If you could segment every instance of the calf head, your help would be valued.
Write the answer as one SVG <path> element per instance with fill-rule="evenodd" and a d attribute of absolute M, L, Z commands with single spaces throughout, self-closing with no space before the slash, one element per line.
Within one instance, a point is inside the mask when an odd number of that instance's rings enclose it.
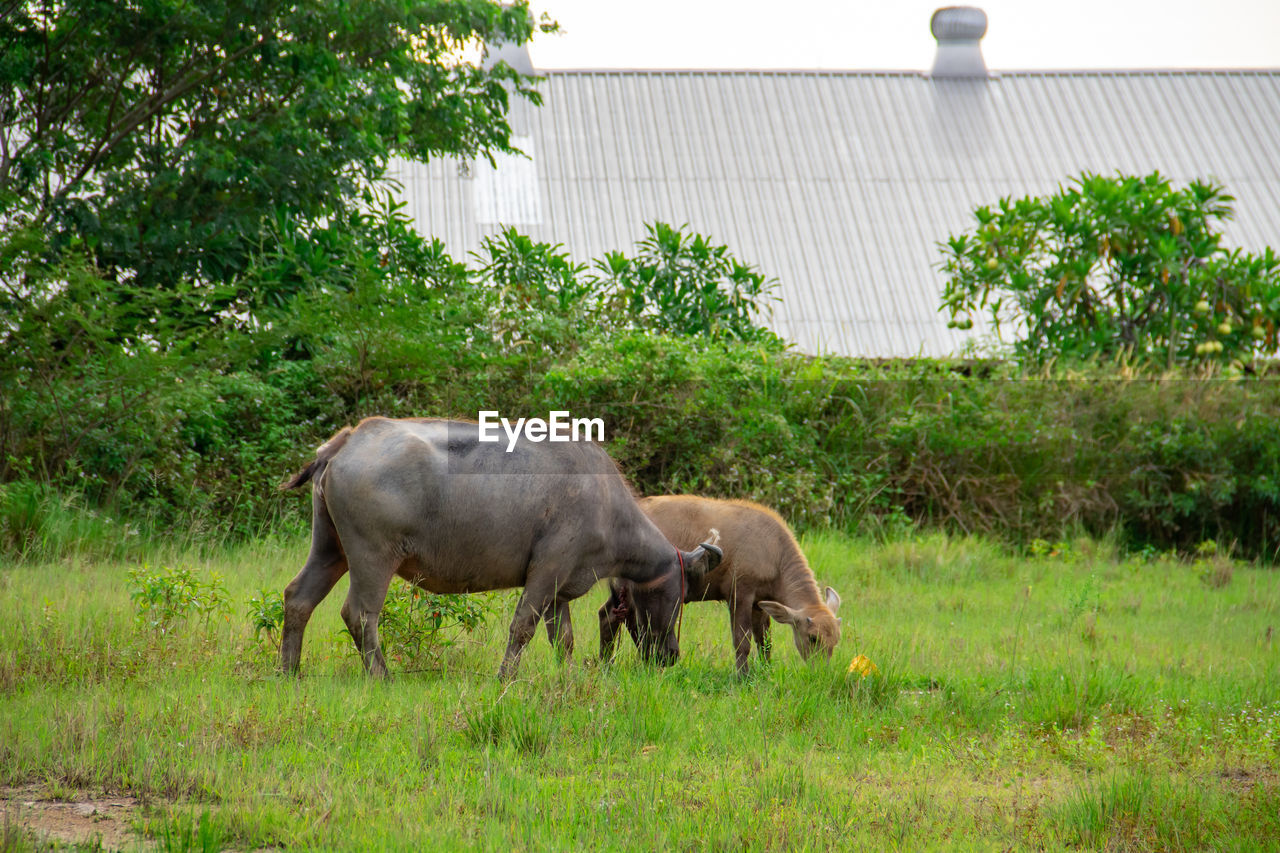
<path fill-rule="evenodd" d="M 723 556 L 721 549 L 708 543 L 704 543 L 691 552 L 672 552 L 671 566 L 650 581 L 643 583 L 616 580 L 611 586 L 611 596 L 599 610 L 601 657 L 607 660 L 612 657 L 619 627 L 625 625 L 644 660 L 666 666 L 675 663 L 679 656 L 677 629 L 685 592 L 718 566 Z"/>
<path fill-rule="evenodd" d="M 795 609 L 774 601 L 760 601 L 757 605 L 774 620 L 788 625 L 792 628 L 794 642 L 802 658 L 807 660 L 820 649 L 829 660 L 840 638 L 840 620 L 836 615 L 841 602 L 839 595 L 830 587 L 826 587 L 824 603 Z"/>

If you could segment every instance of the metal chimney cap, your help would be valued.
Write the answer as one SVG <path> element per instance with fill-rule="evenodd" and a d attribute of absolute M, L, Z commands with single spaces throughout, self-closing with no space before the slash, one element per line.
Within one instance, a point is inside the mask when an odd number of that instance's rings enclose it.
<path fill-rule="evenodd" d="M 981 8 L 969 6 L 951 6 L 937 9 L 931 18 L 930 27 L 933 36 L 939 41 L 977 41 L 985 36 L 988 24 L 987 16 Z"/>
<path fill-rule="evenodd" d="M 987 17 L 981 8 L 964 6 L 938 8 L 931 18 L 930 28 L 937 41 L 937 49 L 930 75 L 935 78 L 988 78 L 989 74 L 983 58 L 980 41 L 987 31 Z"/>
<path fill-rule="evenodd" d="M 500 62 L 504 62 L 517 72 L 532 77 L 535 73 L 527 44 L 517 44 L 505 41 L 499 41 L 486 44 L 485 55 L 482 62 L 482 68 L 490 69 Z"/>

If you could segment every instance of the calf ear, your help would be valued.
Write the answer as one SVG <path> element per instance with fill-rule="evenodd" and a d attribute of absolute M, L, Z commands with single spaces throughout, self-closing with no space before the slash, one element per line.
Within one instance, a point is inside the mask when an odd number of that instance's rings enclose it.
<path fill-rule="evenodd" d="M 758 606 L 771 617 L 780 623 L 797 625 L 807 618 L 803 612 L 792 609 L 780 603 L 772 601 L 758 601 Z"/>
<path fill-rule="evenodd" d="M 841 603 L 841 598 L 833 588 L 829 586 L 825 588 L 825 604 L 834 616 L 836 614 Z"/>

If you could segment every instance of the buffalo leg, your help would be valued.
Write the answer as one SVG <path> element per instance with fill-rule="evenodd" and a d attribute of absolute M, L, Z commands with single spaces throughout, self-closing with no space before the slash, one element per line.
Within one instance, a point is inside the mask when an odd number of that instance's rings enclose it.
<path fill-rule="evenodd" d="M 346 561 L 339 558 L 327 563 L 314 563 L 309 561 L 284 590 L 284 617 L 281 644 L 281 668 L 287 674 L 297 673 L 299 667 L 303 635 L 306 626 L 314 610 L 347 570 Z"/>
<path fill-rule="evenodd" d="M 601 661 L 607 663 L 612 661 L 615 656 L 617 637 L 621 620 L 613 616 L 610 601 L 606 601 L 598 611 L 599 630 L 600 634 L 599 657 Z"/>
<path fill-rule="evenodd" d="M 752 630 L 761 663 L 769 663 L 771 656 L 770 618 L 764 611 L 757 606 L 753 606 L 751 613 L 751 620 Z"/>
<path fill-rule="evenodd" d="M 746 676 L 748 669 L 748 659 L 751 643 L 752 621 L 752 608 L 753 602 L 743 597 L 735 595 L 730 602 L 731 630 L 732 645 L 734 649 L 736 666 L 739 676 Z"/>
<path fill-rule="evenodd" d="M 500 679 L 505 681 L 514 676 L 524 649 L 535 633 L 537 623 L 546 609 L 548 602 L 540 596 L 536 599 L 537 603 L 531 603 L 535 600 L 530 590 L 527 586 L 518 603 L 509 630 L 509 640 L 499 672 Z"/>
<path fill-rule="evenodd" d="M 571 660 L 574 644 L 569 605 L 567 601 L 556 598 L 544 613 L 548 639 L 556 653 L 557 659 L 563 661 Z"/>
<path fill-rule="evenodd" d="M 281 638 L 281 668 L 287 675 L 298 672 L 305 628 L 314 610 L 347 570 L 347 565 L 330 518 L 323 504 L 317 502 L 313 511 L 313 540 L 308 560 L 300 571 L 284 590 L 284 614 Z"/>
<path fill-rule="evenodd" d="M 548 624 L 548 631 L 552 644 L 566 653 L 571 653 L 573 644 L 568 602 L 587 592 L 596 580 L 594 575 L 579 572 L 576 580 L 573 572 L 565 572 L 561 555 L 573 546 L 573 536 L 566 539 L 553 537 L 542 539 L 531 555 L 528 565 L 524 592 L 518 604 L 510 627 L 508 644 L 499 672 L 500 677 L 505 680 L 514 676 L 524 649 L 535 633 L 538 620 L 546 618 Z"/>
<path fill-rule="evenodd" d="M 625 624 L 638 645 L 637 627 L 633 611 L 629 604 L 629 593 L 625 587 L 612 587 L 610 596 L 598 611 L 600 638 L 599 656 L 602 661 L 608 663 L 614 659 L 620 626 Z"/>
<path fill-rule="evenodd" d="M 366 671 L 372 676 L 383 677 L 388 674 L 386 662 L 379 645 L 378 626 L 379 617 L 386 598 L 391 580 L 395 573 L 395 567 L 376 557 L 349 552 L 349 560 L 351 567 L 351 579 L 348 594 L 341 611 L 341 615 L 354 641 Z"/>

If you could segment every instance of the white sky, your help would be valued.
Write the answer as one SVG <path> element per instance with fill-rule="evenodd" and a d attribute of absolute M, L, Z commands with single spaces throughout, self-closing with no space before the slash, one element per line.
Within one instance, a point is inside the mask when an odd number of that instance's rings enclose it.
<path fill-rule="evenodd" d="M 947 2 L 912 0 L 601 0 L 531 0 L 535 13 L 547 13 L 561 24 L 561 34 L 536 36 L 529 50 L 535 68 L 799 68 L 929 70 L 936 46 L 928 27 L 933 11 Z M 1280 0 L 987 0 L 974 3 L 988 14 L 989 28 L 981 47 L 989 70 L 1112 68 L 1280 68 Z"/>

